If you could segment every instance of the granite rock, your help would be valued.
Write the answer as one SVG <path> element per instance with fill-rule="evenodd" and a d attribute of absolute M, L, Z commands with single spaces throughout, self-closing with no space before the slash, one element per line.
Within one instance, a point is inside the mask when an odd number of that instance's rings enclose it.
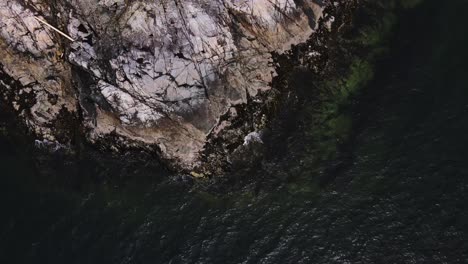
<path fill-rule="evenodd" d="M 188 170 L 200 165 L 200 154 L 206 146 L 207 138 L 222 133 L 226 126 L 220 117 L 233 114 L 230 119 L 237 119 L 233 107 L 246 104 L 260 92 L 268 92 L 276 72 L 271 53 L 283 53 L 295 45 L 305 42 L 313 32 L 327 2 L 316 0 L 165 0 L 158 1 L 126 0 L 58 0 L 53 2 L 42 0 L 1 0 L 0 5 L 0 72 L 15 81 L 14 87 L 5 81 L 0 80 L 1 89 L 12 98 L 8 99 L 31 130 L 41 139 L 68 144 L 67 139 L 57 136 L 56 122 L 65 111 L 77 117 L 89 142 L 97 142 L 111 134 L 120 138 L 124 144 L 157 146 L 161 157 L 177 168 Z M 46 21 L 74 40 L 69 40 L 35 18 Z M 250 131 L 243 136 L 256 135 L 258 131 Z"/>

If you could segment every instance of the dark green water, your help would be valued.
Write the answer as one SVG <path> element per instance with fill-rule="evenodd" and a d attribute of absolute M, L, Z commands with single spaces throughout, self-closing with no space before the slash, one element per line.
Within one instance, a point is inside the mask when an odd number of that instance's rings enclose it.
<path fill-rule="evenodd" d="M 344 146 L 337 160 L 304 172 L 312 178 L 325 179 L 323 184 L 298 180 L 289 172 L 278 171 L 275 180 L 265 180 L 272 176 L 261 171 L 246 177 L 262 179 L 258 188 L 219 188 L 226 194 L 218 195 L 203 190 L 218 189 L 212 186 L 192 189 L 190 181 L 182 177 L 172 177 L 155 165 L 130 161 L 124 170 L 119 165 L 122 161 L 109 158 L 99 162 L 90 157 L 78 162 L 59 158 L 41 162 L 31 158 L 31 149 L 5 138 L 0 139 L 0 174 L 2 178 L 0 201 L 0 263 L 468 263 L 468 31 L 464 17 L 468 12 L 468 0 L 447 1 L 428 1 L 402 18 L 394 38 L 390 54 L 379 61 L 375 78 L 351 108 L 354 127 L 349 144 Z M 138 179 L 124 180 L 128 174 Z"/>

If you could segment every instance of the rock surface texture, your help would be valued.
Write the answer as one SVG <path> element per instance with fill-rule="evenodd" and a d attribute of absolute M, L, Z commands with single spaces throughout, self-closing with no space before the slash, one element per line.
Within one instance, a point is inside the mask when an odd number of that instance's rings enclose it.
<path fill-rule="evenodd" d="M 71 117 L 75 118 L 89 141 L 97 144 L 107 137 L 112 136 L 116 145 L 138 147 L 151 146 L 158 150 L 161 157 L 177 168 L 191 170 L 200 164 L 200 156 L 206 146 L 208 139 L 224 133 L 230 122 L 243 118 L 235 108 L 256 99 L 259 93 L 268 93 L 275 74 L 272 52 L 280 53 L 290 49 L 291 45 L 305 42 L 314 31 L 328 1 L 316 0 L 77 0 L 0 0 L 0 86 L 6 99 L 40 140 L 68 145 L 73 141 L 71 134 L 62 131 Z M 73 39 L 69 40 L 35 18 L 46 21 Z M 254 128 L 243 136 L 256 132 Z"/>

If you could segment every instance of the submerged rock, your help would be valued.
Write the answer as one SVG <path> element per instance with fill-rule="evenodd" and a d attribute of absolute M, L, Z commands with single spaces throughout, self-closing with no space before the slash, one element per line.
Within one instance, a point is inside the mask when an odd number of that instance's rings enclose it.
<path fill-rule="evenodd" d="M 200 165 L 201 155 L 209 140 L 230 132 L 241 138 L 250 135 L 251 140 L 262 141 L 251 135 L 258 135 L 254 126 L 248 125 L 250 131 L 227 131 L 230 123 L 248 123 L 248 117 L 238 113 L 235 107 L 260 102 L 266 97 L 257 96 L 261 92 L 267 95 L 276 72 L 271 53 L 282 53 L 294 45 L 305 42 L 313 32 L 325 6 L 332 3 L 320 0 L 219 0 L 215 1 L 193 0 L 136 1 L 113 0 L 90 1 L 86 0 L 58 0 L 53 3 L 43 0 L 2 0 L 0 5 L 0 87 L 5 96 L 32 131 L 42 140 L 68 145 L 72 144 L 75 127 L 62 124 L 76 119 L 88 141 L 98 144 L 108 144 L 109 148 L 142 147 L 155 150 L 176 169 L 191 170 Z M 74 40 L 69 40 L 36 18 L 46 21 Z M 261 115 L 257 109 L 248 115 Z M 225 135 L 222 140 L 230 140 Z"/>

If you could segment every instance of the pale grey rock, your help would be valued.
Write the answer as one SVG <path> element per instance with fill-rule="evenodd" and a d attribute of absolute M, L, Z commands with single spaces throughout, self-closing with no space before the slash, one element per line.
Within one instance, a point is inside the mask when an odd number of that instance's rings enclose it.
<path fill-rule="evenodd" d="M 1 0 L 0 5 L 0 70 L 19 82 L 23 89 L 14 91 L 16 100 L 26 94 L 31 94 L 37 102 L 28 109 L 22 109 L 19 101 L 11 101 L 13 107 L 19 111 L 19 115 L 23 117 L 32 131 L 51 141 L 56 140 L 55 136 L 49 124 L 52 120 L 56 119 L 61 109 L 65 108 L 69 111 L 75 111 L 77 102 L 71 87 L 71 80 L 69 63 L 65 63 L 59 58 L 62 51 L 52 33 L 41 25 L 34 17 L 36 10 L 43 10 L 45 5 L 30 3 L 35 9 L 28 8 L 23 1 L 9 1 Z M 58 100 L 50 100 L 51 96 L 56 97 Z"/>
<path fill-rule="evenodd" d="M 253 143 L 258 143 L 263 144 L 263 140 L 261 139 L 261 135 L 257 132 L 252 132 L 245 136 L 243 146 Z"/>
<path fill-rule="evenodd" d="M 284 52 L 294 44 L 305 42 L 314 31 L 316 22 L 321 16 L 325 1 L 305 0 L 162 0 L 158 1 L 90 0 L 57 0 L 54 7 L 44 0 L 25 1 L 15 0 L 0 0 L 0 66 L 2 71 L 17 81 L 35 97 L 35 102 L 30 108 L 31 115 L 22 114 L 30 128 L 49 141 L 57 140 L 50 123 L 58 117 L 61 108 L 71 112 L 80 112 L 90 140 L 97 141 L 112 133 L 133 142 L 158 145 L 163 157 L 184 169 L 191 169 L 199 163 L 199 156 L 210 133 L 222 134 L 227 121 L 220 121 L 221 116 L 235 112 L 234 106 L 247 103 L 249 97 L 255 97 L 259 91 L 269 91 L 275 72 L 271 52 Z M 34 16 L 46 20 L 76 40 L 72 43 L 37 21 Z"/>

